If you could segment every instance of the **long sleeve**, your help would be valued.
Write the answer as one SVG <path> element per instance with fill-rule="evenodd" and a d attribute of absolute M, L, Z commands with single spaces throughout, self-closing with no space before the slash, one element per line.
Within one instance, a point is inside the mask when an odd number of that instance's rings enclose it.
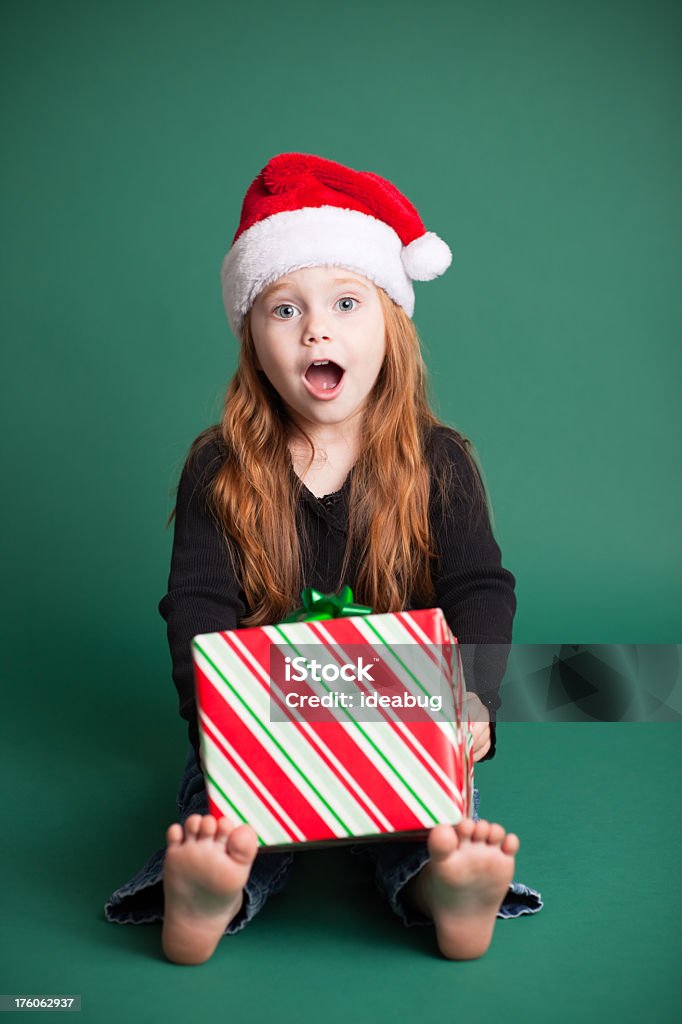
<path fill-rule="evenodd" d="M 472 499 L 474 484 L 474 471 L 451 435 L 439 431 L 434 443 L 434 469 L 437 474 L 446 471 L 448 462 L 453 470 L 448 487 L 453 509 L 448 515 L 437 494 L 432 501 L 434 530 L 440 558 L 435 561 L 434 579 L 438 600 L 450 627 L 462 648 L 462 662 L 467 689 L 476 693 L 489 711 L 491 723 L 491 747 L 482 761 L 494 757 L 496 746 L 495 712 L 500 705 L 499 688 L 506 669 L 512 637 L 512 626 L 516 608 L 515 576 L 502 566 L 500 549 L 493 535 L 487 509 L 482 507 L 479 514 L 472 516 Z"/>
<path fill-rule="evenodd" d="M 172 661 L 172 677 L 179 696 L 179 713 L 189 724 L 188 735 L 199 759 L 200 755 L 191 643 L 195 635 L 236 628 L 246 611 L 243 592 L 232 568 L 224 540 L 211 515 L 203 490 L 222 459 L 219 443 L 212 443 L 198 453 L 192 460 L 185 463 L 178 487 L 171 564 L 167 592 L 157 607 L 167 624 L 167 635 Z"/>

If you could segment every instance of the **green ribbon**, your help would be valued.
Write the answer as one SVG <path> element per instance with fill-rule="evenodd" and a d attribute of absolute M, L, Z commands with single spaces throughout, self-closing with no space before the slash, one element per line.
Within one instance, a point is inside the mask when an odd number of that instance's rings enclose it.
<path fill-rule="evenodd" d="M 301 594 L 302 606 L 291 613 L 281 622 L 285 623 L 325 620 L 333 618 L 372 614 L 372 608 L 354 602 L 352 589 L 348 585 L 344 585 L 337 594 L 333 593 L 324 594 L 312 587 L 306 587 Z"/>

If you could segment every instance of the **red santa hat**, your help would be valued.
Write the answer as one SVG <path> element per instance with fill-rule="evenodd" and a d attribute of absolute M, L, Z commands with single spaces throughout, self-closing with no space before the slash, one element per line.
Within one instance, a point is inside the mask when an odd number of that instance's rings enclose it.
<path fill-rule="evenodd" d="M 328 159 L 304 153 L 283 153 L 273 157 L 249 186 L 243 202 L 240 223 L 221 268 L 222 294 L 229 324 L 236 337 L 240 339 L 243 319 L 261 290 L 287 273 L 303 267 L 329 265 L 351 269 L 384 289 L 411 317 L 414 309 L 413 280 L 428 281 L 440 276 L 450 265 L 453 256 L 447 244 L 434 233 L 426 230 L 417 210 L 391 182 L 368 171 L 357 171 Z"/>

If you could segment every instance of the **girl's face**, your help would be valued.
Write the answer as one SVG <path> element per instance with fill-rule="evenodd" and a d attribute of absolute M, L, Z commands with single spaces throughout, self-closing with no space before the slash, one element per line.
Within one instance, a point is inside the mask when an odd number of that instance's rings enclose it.
<path fill-rule="evenodd" d="M 293 421 L 307 428 L 357 426 L 352 420 L 360 415 L 379 374 L 385 355 L 385 321 L 377 288 L 366 278 L 345 268 L 322 266 L 299 269 L 274 282 L 259 294 L 252 306 L 251 329 L 258 365 L 281 397 Z"/>

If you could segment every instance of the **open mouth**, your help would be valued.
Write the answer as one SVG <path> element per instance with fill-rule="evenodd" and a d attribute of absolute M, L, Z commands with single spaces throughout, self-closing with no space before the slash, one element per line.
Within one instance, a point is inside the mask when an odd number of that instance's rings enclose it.
<path fill-rule="evenodd" d="M 343 367 L 331 360 L 315 360 L 308 367 L 304 375 L 307 381 L 315 391 L 322 392 L 332 391 L 338 387 L 345 371 Z"/>

